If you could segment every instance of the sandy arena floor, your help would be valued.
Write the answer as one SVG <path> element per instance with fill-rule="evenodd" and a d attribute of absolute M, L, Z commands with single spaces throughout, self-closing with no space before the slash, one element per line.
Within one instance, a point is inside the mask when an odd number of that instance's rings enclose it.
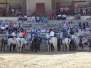
<path fill-rule="evenodd" d="M 17 53 L 0 53 L 0 68 L 91 68 L 91 52 L 41 52 L 35 53 L 31 52 L 33 53 L 26 53 L 28 54 L 24 53 L 19 53 L 21 54 Z"/>

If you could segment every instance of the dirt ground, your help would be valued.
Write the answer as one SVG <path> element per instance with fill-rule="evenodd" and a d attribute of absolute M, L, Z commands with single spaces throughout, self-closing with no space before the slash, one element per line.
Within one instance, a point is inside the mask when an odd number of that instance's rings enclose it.
<path fill-rule="evenodd" d="M 91 68 L 91 52 L 39 52 L 37 53 L 31 52 L 29 53 L 0 53 L 0 68 Z"/>

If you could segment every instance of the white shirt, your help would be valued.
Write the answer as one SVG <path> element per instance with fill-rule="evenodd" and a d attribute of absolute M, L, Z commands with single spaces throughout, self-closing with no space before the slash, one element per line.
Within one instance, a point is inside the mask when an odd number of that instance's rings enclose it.
<path fill-rule="evenodd" d="M 50 33 L 50 36 L 54 36 L 54 32 L 52 30 Z"/>
<path fill-rule="evenodd" d="M 16 33 L 14 32 L 13 31 L 11 35 L 14 37 L 16 36 Z"/>
<path fill-rule="evenodd" d="M 25 15 L 24 18 L 27 18 L 27 15 Z"/>
<path fill-rule="evenodd" d="M 11 9 L 12 12 L 14 12 L 14 9 Z"/>
<path fill-rule="evenodd" d="M 65 13 L 63 16 L 62 14 L 62 17 L 66 17 Z"/>
<path fill-rule="evenodd" d="M 61 17 L 61 14 L 59 14 L 58 17 Z"/>

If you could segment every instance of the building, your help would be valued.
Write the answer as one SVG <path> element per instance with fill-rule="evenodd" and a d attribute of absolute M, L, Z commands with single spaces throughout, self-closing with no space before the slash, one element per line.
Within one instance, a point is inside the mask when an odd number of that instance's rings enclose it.
<path fill-rule="evenodd" d="M 59 13 L 60 6 L 61 7 L 68 7 L 70 11 L 69 14 L 73 14 L 72 13 L 75 7 L 84 7 L 91 6 L 91 0 L 0 0 L 0 16 L 11 16 L 11 11 L 13 8 L 15 12 L 18 8 L 19 13 L 26 14 L 30 15 L 29 16 L 34 13 Z"/>

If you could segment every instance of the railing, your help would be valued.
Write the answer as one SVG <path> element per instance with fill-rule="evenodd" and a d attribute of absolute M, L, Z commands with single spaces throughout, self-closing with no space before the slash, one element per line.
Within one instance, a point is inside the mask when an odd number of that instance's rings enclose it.
<path fill-rule="evenodd" d="M 58 9 L 56 10 L 25 10 L 27 11 L 19 10 L 17 13 L 16 10 L 13 14 L 11 10 L 6 10 L 8 11 L 4 10 L 0 10 L 0 15 L 1 17 L 6 16 L 4 17 L 9 16 L 9 17 L 13 16 L 16 17 L 14 16 L 19 16 L 20 14 L 25 15 L 26 13 L 29 17 L 30 16 L 33 14 L 38 15 L 42 15 L 51 14 L 49 13 L 53 14 L 57 14 L 61 13 L 61 14 L 74 15 L 77 13 L 73 12 L 75 11 L 71 9 L 66 12 L 64 12 L 66 11 L 62 12 Z M 89 13 L 88 11 L 85 15 L 90 15 L 91 15 L 91 10 Z M 84 15 L 83 13 L 82 12 L 82 8 L 80 11 L 81 16 L 82 15 Z"/>

